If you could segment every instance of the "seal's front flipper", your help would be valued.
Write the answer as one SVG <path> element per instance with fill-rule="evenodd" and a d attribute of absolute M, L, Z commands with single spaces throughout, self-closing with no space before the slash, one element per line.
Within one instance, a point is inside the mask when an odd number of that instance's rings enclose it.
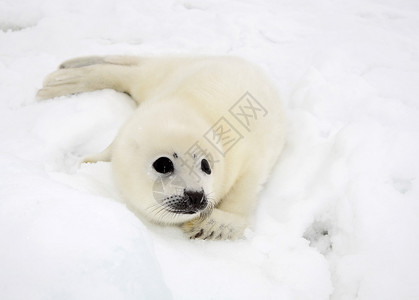
<path fill-rule="evenodd" d="M 106 148 L 106 149 L 99 153 L 88 155 L 84 157 L 83 158 L 82 162 L 85 163 L 95 163 L 99 161 L 103 161 L 110 162 L 111 160 L 112 148 L 112 144 Z"/>
<path fill-rule="evenodd" d="M 182 224 L 181 227 L 190 239 L 219 240 L 234 240 L 242 238 L 245 229 L 247 225 L 247 222 L 245 218 L 235 214 L 215 208 L 210 216 L 203 220 L 197 219 Z"/>

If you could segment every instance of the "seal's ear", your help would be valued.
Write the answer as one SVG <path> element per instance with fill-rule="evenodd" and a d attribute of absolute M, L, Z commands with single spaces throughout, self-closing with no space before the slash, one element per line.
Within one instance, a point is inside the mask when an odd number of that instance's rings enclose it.
<path fill-rule="evenodd" d="M 106 149 L 99 153 L 88 155 L 84 157 L 83 156 L 82 162 L 85 163 L 95 163 L 99 161 L 104 161 L 109 162 L 111 161 L 112 147 L 113 143 L 111 143 Z"/>

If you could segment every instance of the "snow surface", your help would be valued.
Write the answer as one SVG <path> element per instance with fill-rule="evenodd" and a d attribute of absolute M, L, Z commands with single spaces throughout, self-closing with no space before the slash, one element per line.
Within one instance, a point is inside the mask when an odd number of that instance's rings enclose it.
<path fill-rule="evenodd" d="M 0 299 L 340 299 L 419 299 L 419 38 L 419 2 L 403 0 L 305 1 L 238 1 L 166 0 L 162 1 L 106 0 L 1 0 L 0 9 Z M 165 228 L 144 224 L 124 206 L 112 182 L 109 163 L 102 163 L 77 166 L 78 157 L 105 148 L 134 107 L 127 96 L 106 90 L 37 103 L 34 96 L 44 77 L 62 61 L 80 55 L 103 54 L 156 54 L 160 53 L 223 54 L 239 55 L 257 63 L 267 71 L 281 90 L 289 121 L 288 142 L 280 162 L 260 198 L 260 204 L 246 240 L 235 242 L 188 241 L 177 228 Z"/>

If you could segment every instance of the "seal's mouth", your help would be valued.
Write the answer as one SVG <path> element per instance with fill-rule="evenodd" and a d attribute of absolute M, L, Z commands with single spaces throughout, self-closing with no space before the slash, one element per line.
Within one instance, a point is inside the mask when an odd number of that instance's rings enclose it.
<path fill-rule="evenodd" d="M 166 209 L 170 212 L 177 214 L 193 214 L 198 213 L 198 211 L 182 210 L 180 210 Z"/>
<path fill-rule="evenodd" d="M 205 194 L 202 194 L 202 197 L 198 198 L 191 197 L 186 194 L 185 196 L 175 195 L 166 198 L 162 201 L 162 205 L 164 206 L 166 210 L 172 213 L 179 214 L 192 214 L 201 213 L 207 209 L 209 205 Z"/>

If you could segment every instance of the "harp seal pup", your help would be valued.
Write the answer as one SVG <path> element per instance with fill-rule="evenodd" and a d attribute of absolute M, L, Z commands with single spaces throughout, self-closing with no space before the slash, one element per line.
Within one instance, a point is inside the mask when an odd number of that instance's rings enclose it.
<path fill-rule="evenodd" d="M 139 106 L 122 127 L 111 145 L 103 152 L 85 157 L 84 162 L 111 161 L 114 179 L 129 208 L 150 221 L 161 224 L 180 226 L 190 238 L 205 239 L 236 239 L 242 237 L 256 203 L 258 194 L 277 160 L 284 144 L 285 128 L 283 112 L 276 89 L 259 68 L 241 58 L 233 57 L 176 57 L 95 56 L 76 58 L 62 63 L 58 70 L 47 76 L 37 95 L 38 100 L 102 89 L 112 89 L 130 95 Z"/>

